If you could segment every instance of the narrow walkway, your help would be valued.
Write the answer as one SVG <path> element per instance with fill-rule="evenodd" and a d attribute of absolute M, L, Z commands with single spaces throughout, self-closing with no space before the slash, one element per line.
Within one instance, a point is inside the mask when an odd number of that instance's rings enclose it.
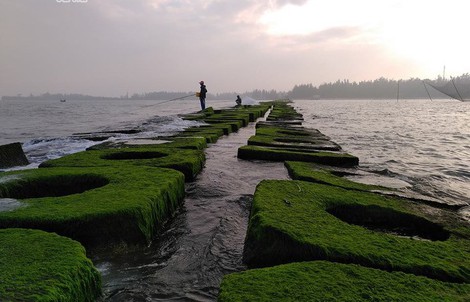
<path fill-rule="evenodd" d="M 155 239 L 154 244 L 143 250 L 117 256 L 108 255 L 102 257 L 110 262 L 94 261 L 103 275 L 104 301 L 216 301 L 221 279 L 225 274 L 245 269 L 242 260 L 242 254 L 252 196 L 258 183 L 264 179 L 288 179 L 287 172 L 282 163 L 258 162 L 240 160 L 236 157 L 238 148 L 246 143 L 249 137 L 255 133 L 255 123 L 251 123 L 248 127 L 241 129 L 236 133 L 220 138 L 218 142 L 206 149 L 207 162 L 204 169 L 194 182 L 187 184 L 187 194 L 182 209 L 168 225 L 160 237 Z"/>

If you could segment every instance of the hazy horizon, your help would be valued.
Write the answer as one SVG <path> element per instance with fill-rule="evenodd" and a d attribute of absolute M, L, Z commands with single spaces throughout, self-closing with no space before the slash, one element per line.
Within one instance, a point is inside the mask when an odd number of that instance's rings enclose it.
<path fill-rule="evenodd" d="M 385 77 L 390 79 L 433 78 L 443 73 L 444 65 L 448 76 L 457 76 L 470 71 L 470 61 L 466 58 L 470 45 L 465 41 L 466 15 L 470 4 L 462 0 L 437 1 L 371 0 L 349 1 L 345 0 L 311 1 L 304 0 L 240 1 L 234 2 L 211 0 L 88 0 L 75 1 L 53 0 L 3 0 L 0 4 L 0 95 L 55 93 L 77 93 L 115 97 L 127 94 L 156 91 L 197 91 L 199 80 L 205 80 L 210 93 L 242 92 L 260 89 L 287 91 L 299 84 L 311 83 L 316 86 L 341 79 L 360 82 Z"/>

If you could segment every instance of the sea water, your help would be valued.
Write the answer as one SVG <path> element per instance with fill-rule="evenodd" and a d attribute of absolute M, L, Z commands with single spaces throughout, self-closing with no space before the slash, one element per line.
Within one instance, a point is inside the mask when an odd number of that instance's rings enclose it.
<path fill-rule="evenodd" d="M 470 102 L 462 102 L 451 100 L 320 100 L 316 101 L 296 101 L 295 104 L 300 112 L 304 114 L 304 126 L 314 128 L 329 136 L 349 153 L 359 157 L 361 169 L 385 175 L 407 183 L 414 191 L 436 198 L 450 204 L 470 204 Z"/>

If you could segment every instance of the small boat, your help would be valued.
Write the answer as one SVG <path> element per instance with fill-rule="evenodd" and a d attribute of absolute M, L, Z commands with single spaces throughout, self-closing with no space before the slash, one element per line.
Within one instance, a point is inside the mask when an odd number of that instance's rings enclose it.
<path fill-rule="evenodd" d="M 66 102 L 66 99 L 60 99 L 60 102 Z"/>

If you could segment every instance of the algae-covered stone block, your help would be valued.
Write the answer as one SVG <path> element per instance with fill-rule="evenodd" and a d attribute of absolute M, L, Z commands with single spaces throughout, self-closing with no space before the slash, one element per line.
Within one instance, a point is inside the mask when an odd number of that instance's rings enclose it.
<path fill-rule="evenodd" d="M 254 146 L 243 146 L 238 149 L 238 158 L 252 160 L 283 161 L 303 161 L 335 166 L 353 166 L 358 165 L 359 159 L 355 156 L 345 153 L 339 153 L 323 151 L 294 150 L 290 150 L 281 148 Z"/>
<path fill-rule="evenodd" d="M 37 230 L 23 229 L 6 229 L 0 231 L 0 301 L 96 301 L 101 292 L 101 279 L 100 275 L 86 255 L 84 248 L 77 242 L 53 233 L 49 233 Z"/>
<path fill-rule="evenodd" d="M 196 175 L 202 170 L 205 160 L 204 152 L 200 150 L 173 148 L 166 148 L 163 146 L 144 146 L 136 147 L 97 150 L 83 151 L 52 160 L 48 160 L 40 165 L 40 168 L 59 167 L 101 167 L 112 166 L 116 167 L 121 166 L 146 166 L 170 168 L 182 172 L 185 176 L 186 180 L 193 180 Z"/>
<path fill-rule="evenodd" d="M 251 211 L 245 246 L 244 259 L 251 266 L 263 266 L 297 261 L 314 260 L 325 260 L 355 264 L 392 271 L 402 271 L 445 281 L 470 283 L 470 229 L 464 223 L 454 222 L 450 223 L 439 220 L 440 214 L 432 215 L 433 211 L 428 214 L 423 213 L 412 204 L 401 199 L 381 196 L 373 193 L 348 190 L 332 186 L 298 181 L 267 180 L 260 183 L 256 190 Z"/>
<path fill-rule="evenodd" d="M 400 272 L 388 272 L 380 270 L 362 267 L 357 265 L 334 263 L 322 261 L 309 262 L 295 263 L 266 268 L 245 271 L 224 276 L 218 298 L 220 302 L 264 301 L 268 302 L 279 301 L 310 301 L 314 302 L 335 301 L 359 302 L 364 301 L 381 301 L 434 302 L 438 301 L 459 302 L 470 301 L 470 284 L 456 284 L 443 282 Z"/>
<path fill-rule="evenodd" d="M 15 227 L 39 229 L 58 233 L 76 240 L 88 247 L 119 243 L 131 244 L 148 243 L 157 230 L 170 217 L 176 212 L 184 197 L 184 175 L 176 170 L 142 166 L 118 166 L 114 167 L 72 168 L 49 168 L 0 173 L 0 198 L 16 199 L 21 205 L 8 211 L 0 211 L 0 228 L 10 228 Z"/>
<path fill-rule="evenodd" d="M 333 142 L 326 136 L 321 133 L 317 130 L 313 130 L 302 128 L 296 128 L 284 126 L 272 126 L 274 125 L 266 126 L 257 127 L 256 135 L 249 138 L 248 145 L 262 146 L 275 147 L 293 151 L 317 151 L 321 150 L 334 151 L 340 151 L 341 147 L 337 144 Z"/>
<path fill-rule="evenodd" d="M 291 178 L 296 180 L 300 180 L 323 184 L 327 184 L 347 189 L 357 190 L 364 191 L 393 191 L 393 189 L 381 186 L 364 184 L 351 181 L 343 177 L 337 176 L 334 171 L 328 170 L 321 168 L 314 164 L 309 162 L 286 161 L 285 164 Z"/>

